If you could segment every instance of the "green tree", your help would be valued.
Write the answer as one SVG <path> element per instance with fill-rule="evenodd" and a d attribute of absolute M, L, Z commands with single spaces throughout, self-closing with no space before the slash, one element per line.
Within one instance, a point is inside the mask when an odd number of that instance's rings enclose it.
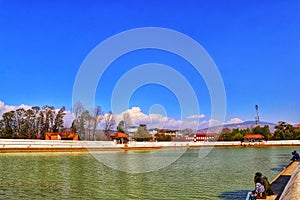
<path fill-rule="evenodd" d="M 155 136 L 157 141 L 171 141 L 172 139 L 173 138 L 169 135 L 165 135 L 164 133 L 159 134 L 161 133 L 156 133 Z"/>
<path fill-rule="evenodd" d="M 63 119 L 65 115 L 65 107 L 63 106 L 57 113 L 54 119 L 54 123 L 52 127 L 52 132 L 61 132 L 64 127 L 64 123 Z"/>
<path fill-rule="evenodd" d="M 52 106 L 45 105 L 41 111 L 40 107 L 36 106 L 26 110 L 23 108 L 19 108 L 14 111 L 10 111 L 3 114 L 2 117 L 0 130 L 1 137 L 12 138 L 34 138 L 37 136 L 43 136 L 47 132 L 58 132 L 62 130 L 64 122 L 63 118 L 65 114 L 65 107 L 62 107 L 57 113 Z"/>
<path fill-rule="evenodd" d="M 251 133 L 251 132 L 250 128 L 248 128 L 240 130 L 240 133 L 244 136 L 250 133 Z"/>
<path fill-rule="evenodd" d="M 5 126 L 4 127 L 4 123 L 2 119 L 0 121 L 0 138 L 1 138 L 5 137 L 3 135 L 3 130 Z"/>
<path fill-rule="evenodd" d="M 137 141 L 148 141 L 152 139 L 152 137 L 149 133 L 147 129 L 147 126 L 144 124 L 140 124 L 140 127 L 139 125 L 138 129 L 134 135 L 135 136 L 133 138 Z"/>
<path fill-rule="evenodd" d="M 263 134 L 265 138 L 265 140 L 269 140 L 271 137 L 271 133 L 270 129 L 268 125 L 266 125 L 262 128 L 263 130 Z"/>
<path fill-rule="evenodd" d="M 11 111 L 4 113 L 2 116 L 2 121 L 3 119 L 2 125 L 3 123 L 4 127 L 2 131 L 2 136 L 6 138 L 15 138 L 17 135 L 17 125 L 15 115 L 15 111 Z"/>
<path fill-rule="evenodd" d="M 122 119 L 122 121 L 120 121 L 117 127 L 117 131 L 120 132 L 125 133 L 125 123 Z"/>
<path fill-rule="evenodd" d="M 270 129 L 268 125 L 263 126 L 265 127 L 257 126 L 253 128 L 252 129 L 252 133 L 255 134 L 260 134 L 264 136 L 267 141 L 271 136 L 271 134 Z"/>
<path fill-rule="evenodd" d="M 229 141 L 231 138 L 231 129 L 227 128 L 223 128 L 221 131 L 221 134 L 219 138 L 217 139 L 220 141 Z"/>
<path fill-rule="evenodd" d="M 25 118 L 24 120 L 25 114 L 25 110 L 24 108 L 20 108 L 15 111 L 16 127 L 16 131 L 15 133 L 17 137 L 26 137 L 25 122 Z"/>
<path fill-rule="evenodd" d="M 261 127 L 259 125 L 252 128 L 252 133 L 255 134 L 262 134 L 263 131 Z"/>
<path fill-rule="evenodd" d="M 300 130 L 299 129 L 295 129 L 294 138 L 294 139 L 299 140 L 300 138 Z"/>
<path fill-rule="evenodd" d="M 296 129 L 290 124 L 286 122 L 280 121 L 276 127 L 275 125 L 274 139 L 278 140 L 293 139 L 294 139 L 295 133 L 296 133 Z"/>
<path fill-rule="evenodd" d="M 232 129 L 232 131 L 230 139 L 232 141 L 241 141 L 243 137 L 243 135 L 241 133 L 239 128 L 235 128 L 237 129 Z"/>
<path fill-rule="evenodd" d="M 244 136 L 252 132 L 250 130 L 249 128 L 245 129 L 234 128 L 231 130 L 227 128 L 226 128 L 221 131 L 222 133 L 221 137 L 218 139 L 221 141 L 242 141 L 243 137 Z"/>
<path fill-rule="evenodd" d="M 25 116 L 23 128 L 24 128 L 23 135 L 23 137 L 28 138 L 35 138 L 36 136 L 35 131 L 34 133 L 35 127 L 35 115 L 33 110 L 31 109 L 29 109 L 25 111 Z"/>
<path fill-rule="evenodd" d="M 243 137 L 243 135 L 239 132 L 235 134 L 234 134 L 231 140 L 236 141 L 242 141 Z"/>

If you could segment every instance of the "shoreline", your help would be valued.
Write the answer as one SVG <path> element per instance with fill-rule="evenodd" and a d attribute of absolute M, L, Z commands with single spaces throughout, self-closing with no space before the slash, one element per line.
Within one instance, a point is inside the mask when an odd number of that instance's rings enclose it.
<path fill-rule="evenodd" d="M 246 143 L 238 141 L 220 142 L 222 141 L 212 142 L 146 142 L 130 142 L 127 144 L 117 144 L 112 141 L 87 141 L 53 140 L 45 140 L 23 139 L 0 139 L 0 153 L 29 152 L 77 152 L 100 151 L 120 151 L 143 150 L 156 150 L 160 149 L 183 148 L 202 148 L 209 147 L 207 148 L 218 147 L 258 147 L 281 146 L 300 146 L 300 140 L 291 140 L 271 141 L 267 141 Z"/>

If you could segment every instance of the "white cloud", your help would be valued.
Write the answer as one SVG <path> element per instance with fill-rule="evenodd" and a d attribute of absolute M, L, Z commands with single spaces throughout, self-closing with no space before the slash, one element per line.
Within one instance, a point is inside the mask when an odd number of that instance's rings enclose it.
<path fill-rule="evenodd" d="M 199 114 L 201 115 L 192 115 L 185 118 L 189 119 L 200 119 L 205 118 L 205 115 L 203 114 Z"/>
<path fill-rule="evenodd" d="M 4 102 L 0 101 L 0 118 L 2 118 L 2 114 L 7 112 L 21 108 L 24 108 L 26 110 L 30 108 L 31 108 L 31 106 L 22 104 L 18 106 L 7 105 L 6 106 Z"/>
<path fill-rule="evenodd" d="M 182 129 L 187 128 L 196 129 L 200 129 L 228 124 L 237 123 L 241 123 L 244 121 L 238 118 L 233 118 L 228 121 L 224 122 L 221 122 L 217 120 L 212 119 L 206 120 L 202 120 L 206 117 L 204 114 L 196 115 L 192 115 L 185 118 L 185 120 L 180 119 L 176 119 L 166 116 L 160 114 L 156 114 L 152 113 L 148 115 L 142 112 L 142 110 L 138 107 L 132 107 L 132 108 L 125 111 L 119 114 L 115 114 L 115 117 L 117 124 L 122 120 L 123 120 L 123 114 L 127 112 L 129 115 L 131 119 L 131 123 L 135 125 L 143 124 L 147 124 L 148 129 L 149 128 L 159 128 Z"/>
<path fill-rule="evenodd" d="M 245 122 L 239 118 L 233 118 L 231 119 L 224 124 L 233 124 Z"/>
<path fill-rule="evenodd" d="M 124 113 L 128 113 L 131 119 L 131 123 L 135 125 L 143 124 L 147 124 L 148 129 L 149 128 L 162 128 L 179 129 L 190 128 L 195 129 L 199 128 L 198 126 L 200 125 L 199 120 L 200 119 L 204 118 L 205 116 L 204 114 L 198 115 L 194 115 L 187 117 L 188 120 L 180 120 L 159 114 L 152 113 L 147 115 L 148 114 L 143 113 L 139 107 L 132 107 L 132 108 L 125 111 L 119 114 L 115 114 L 115 118 L 117 123 L 119 123 L 122 119 L 123 121 L 123 115 Z"/>
<path fill-rule="evenodd" d="M 141 109 L 138 107 L 132 107 L 131 109 L 127 109 L 127 110 L 119 114 L 114 114 L 117 123 L 119 123 L 122 119 L 123 121 L 123 115 L 126 113 L 128 113 L 132 124 L 146 124 L 150 122 L 150 117 L 147 115 L 141 112 Z"/>
<path fill-rule="evenodd" d="M 72 111 L 67 110 L 66 112 L 65 110 L 64 122 L 64 126 L 68 128 L 69 128 L 73 125 L 72 124 L 74 118 L 73 113 L 70 112 Z"/>
<path fill-rule="evenodd" d="M 20 109 L 18 108 L 22 108 L 26 110 L 27 110 L 32 108 L 33 107 L 28 105 L 22 104 L 18 106 L 9 105 L 5 105 L 5 103 L 1 101 L 0 102 L 0 119 L 1 119 L 3 114 L 10 111 Z M 73 114 L 72 115 L 71 111 L 67 110 L 66 112 L 65 110 L 64 122 L 65 123 L 64 126 L 67 127 L 71 127 L 73 119 L 74 119 Z M 54 110 L 57 112 L 60 110 L 58 109 Z"/>

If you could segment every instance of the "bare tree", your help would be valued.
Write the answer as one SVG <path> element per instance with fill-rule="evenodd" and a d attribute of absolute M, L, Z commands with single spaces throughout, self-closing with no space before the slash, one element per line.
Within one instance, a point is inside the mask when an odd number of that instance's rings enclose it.
<path fill-rule="evenodd" d="M 76 102 L 76 103 L 73 107 L 74 118 L 75 118 L 72 124 L 72 129 L 76 131 L 79 135 L 82 140 L 88 139 L 89 140 L 95 140 L 96 136 L 97 128 L 102 119 L 103 114 L 100 106 L 98 106 L 91 110 L 91 112 L 90 112 L 84 108 L 83 104 L 80 102 Z"/>
<path fill-rule="evenodd" d="M 124 112 L 122 116 L 123 116 L 124 126 L 124 132 L 127 133 L 128 133 L 128 127 L 132 122 L 131 123 L 131 118 L 130 114 L 126 111 L 127 112 Z"/>
<path fill-rule="evenodd" d="M 73 105 L 73 109 L 74 119 L 72 125 L 72 130 L 78 133 L 81 140 L 85 140 L 85 127 L 87 116 L 89 115 L 88 111 L 86 111 L 82 103 L 80 102 L 76 102 L 74 106 Z"/>
<path fill-rule="evenodd" d="M 33 133 L 36 137 L 37 136 L 40 134 L 40 128 L 39 130 L 40 124 L 39 115 L 40 111 L 40 107 L 38 106 L 34 106 L 33 105 L 32 110 L 34 114 L 34 120 L 33 129 Z"/>
<path fill-rule="evenodd" d="M 110 111 L 104 115 L 103 118 L 103 128 L 105 136 L 108 138 L 110 137 L 110 133 L 111 129 L 115 126 L 116 122 L 113 115 L 111 111 Z"/>
<path fill-rule="evenodd" d="M 92 115 L 93 119 L 93 129 L 92 133 L 93 135 L 92 140 L 95 140 L 96 138 L 96 134 L 97 128 L 99 124 L 103 118 L 103 115 L 102 110 L 100 106 L 97 106 L 94 110 L 93 117 Z"/>
<path fill-rule="evenodd" d="M 73 107 L 73 111 L 74 117 L 76 120 L 84 111 L 85 110 L 83 104 L 79 101 L 75 103 Z"/>
<path fill-rule="evenodd" d="M 91 133 L 93 125 L 93 118 L 89 113 L 89 111 L 86 116 L 86 120 L 85 127 L 88 138 L 85 139 L 91 140 Z"/>

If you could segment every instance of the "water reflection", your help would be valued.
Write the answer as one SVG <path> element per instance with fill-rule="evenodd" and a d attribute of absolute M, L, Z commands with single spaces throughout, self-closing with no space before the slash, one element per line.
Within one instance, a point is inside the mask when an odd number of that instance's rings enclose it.
<path fill-rule="evenodd" d="M 250 190 L 234 190 L 236 191 L 224 192 L 220 195 L 218 197 L 223 200 L 245 200 L 246 197 L 249 191 Z"/>
<path fill-rule="evenodd" d="M 137 151 L 103 151 L 97 152 L 91 151 L 90 154 L 103 164 L 113 169 L 122 171 L 130 173 L 142 173 L 154 171 L 161 169 L 170 165 L 183 155 L 187 148 L 172 148 L 170 149 L 163 149 L 147 151 L 135 150 Z"/>
<path fill-rule="evenodd" d="M 22 153 L 0 154 L 0 199 L 117 199 L 237 199 L 241 196 L 245 197 L 245 190 L 253 190 L 253 177 L 255 172 L 259 171 L 266 175 L 271 180 L 277 175 L 278 171 L 274 170 L 280 168 L 289 162 L 290 152 L 295 149 L 292 147 L 272 147 L 268 148 L 215 148 L 204 159 L 199 159 L 199 149 L 189 149 L 178 159 L 170 165 L 155 171 L 144 173 L 133 174 L 113 169 L 103 164 L 88 153 Z M 151 155 L 147 152 L 110 152 L 110 154 L 119 166 L 129 168 L 134 167 L 139 169 L 154 163 L 148 162 L 143 160 L 143 155 Z M 160 162 L 164 162 L 164 158 L 169 155 L 165 152 L 160 155 Z M 286 157 L 282 156 L 285 153 Z"/>

